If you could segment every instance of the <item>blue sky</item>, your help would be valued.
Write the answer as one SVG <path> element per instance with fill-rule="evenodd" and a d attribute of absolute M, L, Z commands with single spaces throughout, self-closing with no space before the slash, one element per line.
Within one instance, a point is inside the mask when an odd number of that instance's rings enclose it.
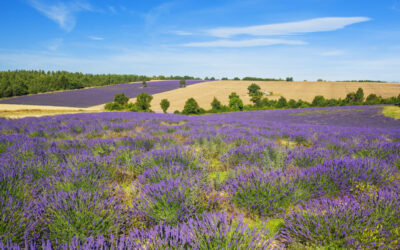
<path fill-rule="evenodd" d="M 127 73 L 153 75 L 182 75 L 226 77 L 240 77 L 249 76 L 282 78 L 292 76 L 297 80 L 313 80 L 320 78 L 331 80 L 370 79 L 392 81 L 400 81 L 400 0 L 231 0 L 209 0 L 144 1 L 116 0 L 1 0 L 0 5 L 1 12 L 0 19 L 2 35 L 0 41 L 0 70 L 21 69 L 65 70 L 89 73 Z"/>

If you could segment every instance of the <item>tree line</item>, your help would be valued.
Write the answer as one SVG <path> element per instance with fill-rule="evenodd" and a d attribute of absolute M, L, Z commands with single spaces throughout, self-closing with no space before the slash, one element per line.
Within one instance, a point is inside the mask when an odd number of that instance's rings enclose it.
<path fill-rule="evenodd" d="M 260 86 L 254 83 L 248 86 L 248 94 L 252 103 L 248 105 L 244 105 L 242 100 L 238 94 L 233 91 L 229 96 L 229 105 L 223 105 L 215 96 L 211 104 L 211 110 L 202 109 L 194 98 L 190 98 L 186 101 L 182 111 L 175 110 L 173 114 L 197 115 L 209 113 L 217 113 L 241 111 L 278 109 L 287 109 L 315 107 L 350 106 L 359 105 L 367 105 L 390 104 L 400 106 L 400 94 L 396 97 L 383 98 L 375 94 L 371 94 L 365 97 L 363 89 L 359 87 L 356 92 L 349 92 L 344 99 L 327 99 L 321 95 L 315 96 L 312 102 L 291 99 L 288 101 L 285 97 L 281 97 L 277 100 L 269 100 L 261 90 Z M 129 98 L 122 93 L 115 95 L 114 102 L 106 104 L 105 109 L 109 111 L 120 110 L 139 112 L 153 112 L 150 108 L 153 97 L 145 93 L 138 94 L 136 103 L 128 103 Z M 166 113 L 171 103 L 166 99 L 162 99 L 160 105 L 164 113 Z"/>

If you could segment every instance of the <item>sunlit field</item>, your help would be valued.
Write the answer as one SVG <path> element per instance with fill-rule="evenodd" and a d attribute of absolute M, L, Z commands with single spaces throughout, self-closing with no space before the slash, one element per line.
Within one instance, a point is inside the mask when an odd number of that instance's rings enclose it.
<path fill-rule="evenodd" d="M 202 116 L 193 116 L 124 112 L 62 115 L 12 120 L 0 119 L 0 248 L 36 248 L 101 249 L 105 248 L 136 249 L 305 249 L 311 248 L 400 249 L 400 121 L 382 115 L 383 106 L 358 106 L 226 113 Z"/>

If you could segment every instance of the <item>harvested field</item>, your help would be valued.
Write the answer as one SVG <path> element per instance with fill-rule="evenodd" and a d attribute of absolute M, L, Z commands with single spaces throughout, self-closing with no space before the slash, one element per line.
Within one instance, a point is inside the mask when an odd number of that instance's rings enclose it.
<path fill-rule="evenodd" d="M 67 107 L 51 106 L 29 105 L 7 104 L 0 104 L 0 117 L 13 118 L 33 117 L 37 117 L 51 115 L 64 114 L 68 114 L 88 112 L 97 112 L 101 110 L 90 108 L 81 108 Z"/>
<path fill-rule="evenodd" d="M 174 90 L 153 95 L 154 97 L 151 108 L 155 111 L 161 111 L 160 104 L 161 99 L 165 98 L 169 100 L 171 105 L 168 111 L 172 112 L 175 110 L 182 110 L 187 99 L 191 97 L 195 98 L 201 107 L 207 109 L 211 108 L 211 102 L 215 96 L 224 104 L 228 104 L 228 97 L 231 92 L 236 92 L 242 99 L 245 104 L 250 104 L 250 99 L 247 93 L 247 88 L 251 83 L 255 83 L 260 86 L 262 91 L 266 91 L 273 92 L 273 95 L 267 98 L 273 99 L 277 99 L 283 96 L 288 99 L 302 100 L 311 102 L 316 95 L 321 95 L 327 98 L 344 98 L 348 92 L 356 91 L 359 87 L 363 88 L 365 96 L 374 93 L 385 98 L 393 96 L 397 96 L 400 92 L 400 83 L 384 83 L 350 82 L 285 82 L 245 81 L 215 81 L 213 82 L 207 82 L 186 87 L 186 88 Z"/>
<path fill-rule="evenodd" d="M 179 81 L 175 80 L 171 81 L 160 81 L 148 82 L 146 88 L 142 88 L 142 84 L 140 83 L 119 84 L 102 87 L 89 88 L 78 90 L 74 90 L 41 94 L 16 97 L 0 100 L 0 104 L 14 104 L 37 105 L 42 105 L 59 106 L 70 107 L 85 108 L 110 102 L 113 100 L 115 94 L 122 93 L 131 98 L 135 97 L 139 94 L 143 92 L 150 94 L 154 94 L 179 88 Z M 189 80 L 191 81 L 186 81 L 188 85 L 199 83 L 204 81 Z"/>

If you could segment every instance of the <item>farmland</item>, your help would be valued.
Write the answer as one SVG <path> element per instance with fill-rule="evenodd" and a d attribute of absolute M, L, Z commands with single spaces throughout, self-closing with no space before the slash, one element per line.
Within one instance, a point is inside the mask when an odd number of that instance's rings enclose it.
<path fill-rule="evenodd" d="M 154 94 L 179 88 L 179 81 L 175 80 L 169 81 L 156 81 L 148 82 L 146 88 L 143 88 L 141 83 L 120 84 L 101 87 L 89 88 L 78 90 L 73 90 L 49 93 L 40 94 L 16 97 L 0 100 L 0 104 L 12 104 L 35 105 L 63 106 L 70 107 L 85 108 L 102 104 L 112 101 L 116 93 L 123 93 L 130 98 L 134 97 L 143 92 L 150 94 Z M 185 82 L 188 85 L 199 83 L 204 81 L 189 80 Z"/>
<path fill-rule="evenodd" d="M 309 248 L 400 249 L 400 120 L 382 115 L 383 106 L 355 106 L 322 108 L 241 112 L 196 116 L 125 112 L 116 112 L 85 114 L 71 114 L 13 120 L 0 119 L 0 208 L 2 216 L 0 230 L 0 248 L 44 248 L 95 249 L 112 247 L 134 249 L 300 249 Z"/>
<path fill-rule="evenodd" d="M 228 97 L 231 92 L 236 92 L 245 104 L 251 104 L 247 88 L 250 84 L 255 83 L 260 86 L 262 91 L 272 92 L 272 96 L 268 96 L 269 99 L 276 100 L 283 96 L 288 100 L 293 99 L 311 102 L 316 95 L 321 95 L 328 99 L 331 98 L 339 99 L 340 98 L 344 99 L 348 93 L 355 92 L 358 88 L 362 87 L 366 96 L 372 93 L 385 98 L 389 97 L 396 96 L 400 93 L 400 83 L 377 83 L 363 82 L 359 83 L 355 82 L 287 82 L 277 81 L 273 82 L 261 81 L 217 81 L 202 83 L 180 89 L 176 89 L 171 91 L 155 94 L 151 104 L 154 111 L 161 111 L 159 104 L 161 100 L 165 98 L 171 102 L 170 110 L 182 110 L 187 99 L 193 97 L 199 103 L 200 107 L 207 109 L 211 108 L 210 104 L 215 96 L 225 105 L 229 102 Z"/>

